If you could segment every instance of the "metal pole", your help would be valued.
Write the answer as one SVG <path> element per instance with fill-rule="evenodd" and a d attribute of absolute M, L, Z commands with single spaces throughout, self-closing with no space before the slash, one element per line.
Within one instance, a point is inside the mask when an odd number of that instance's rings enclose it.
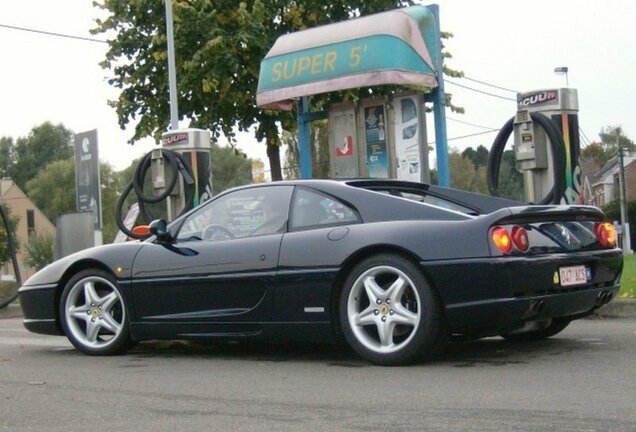
<path fill-rule="evenodd" d="M 178 122 L 179 118 L 178 113 L 177 88 L 176 79 L 175 54 L 174 45 L 173 22 L 172 7 L 172 0 L 165 0 L 166 27 L 167 39 L 168 65 L 169 89 L 170 117 L 170 121 L 171 129 L 174 130 L 178 129 Z"/>
<path fill-rule="evenodd" d="M 619 128 L 616 128 L 616 137 L 619 159 L 619 179 L 621 220 L 623 228 L 623 254 L 631 254 L 631 247 L 630 230 L 627 205 L 627 198 L 625 182 L 624 164 L 622 147 L 621 147 L 619 139 Z"/>
<path fill-rule="evenodd" d="M 309 179 L 313 178 L 310 136 L 310 124 L 307 118 L 309 111 L 309 98 L 306 96 L 299 98 L 298 105 L 297 123 L 298 131 L 299 157 L 300 167 L 300 179 Z"/>
<path fill-rule="evenodd" d="M 443 60 L 441 50 L 441 35 L 439 9 L 438 5 L 433 4 L 427 6 L 435 18 L 435 33 L 436 47 L 433 54 L 433 61 L 437 75 L 438 86 L 433 91 L 434 96 L 433 105 L 435 133 L 437 167 L 438 171 L 438 185 L 448 187 L 450 186 L 450 178 L 446 118 L 445 114 L 446 102 L 443 73 Z"/>

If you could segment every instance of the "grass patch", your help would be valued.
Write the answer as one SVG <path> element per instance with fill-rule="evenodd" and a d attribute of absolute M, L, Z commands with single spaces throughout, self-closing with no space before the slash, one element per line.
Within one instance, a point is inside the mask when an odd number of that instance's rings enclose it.
<path fill-rule="evenodd" d="M 624 255 L 624 266 L 621 281 L 621 289 L 619 293 L 618 298 L 625 299 L 636 299 L 636 255 Z"/>

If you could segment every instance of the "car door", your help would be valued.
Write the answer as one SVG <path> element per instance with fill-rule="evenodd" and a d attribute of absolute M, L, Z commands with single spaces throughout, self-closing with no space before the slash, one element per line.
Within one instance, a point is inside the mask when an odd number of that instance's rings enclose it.
<path fill-rule="evenodd" d="M 330 308 L 334 279 L 340 269 L 340 264 L 352 251 L 348 236 L 352 226 L 362 223 L 358 211 L 336 198 L 314 189 L 298 186 L 295 191 L 292 202 L 288 232 L 284 236 L 280 252 L 279 269 L 277 276 L 276 313 L 276 322 L 311 323 L 327 322 L 330 317 Z"/>
<path fill-rule="evenodd" d="M 243 331 L 245 327 L 237 324 L 258 323 L 270 320 L 273 303 L 273 280 L 277 266 L 282 235 L 286 229 L 293 186 L 267 186 L 242 189 L 222 195 L 203 205 L 185 218 L 171 243 L 151 243 L 141 249 L 134 262 L 133 273 L 132 295 L 136 318 L 138 323 L 179 323 L 183 332 L 217 334 L 221 332 L 233 333 Z M 225 324 L 220 327 L 213 324 Z"/>

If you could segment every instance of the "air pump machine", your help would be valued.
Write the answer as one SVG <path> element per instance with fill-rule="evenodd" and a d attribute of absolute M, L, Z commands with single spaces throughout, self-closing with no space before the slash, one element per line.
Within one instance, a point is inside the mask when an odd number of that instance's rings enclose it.
<path fill-rule="evenodd" d="M 147 204 L 154 204 L 166 201 L 166 210 L 168 222 L 212 197 L 212 183 L 210 145 L 210 135 L 209 131 L 197 129 L 179 129 L 163 133 L 161 140 L 162 147 L 157 148 L 146 154 L 137 165 L 131 182 L 127 185 L 118 201 L 116 211 L 116 221 L 121 231 L 130 237 L 142 238 L 125 226 L 122 216 L 122 208 L 130 192 L 134 190 L 137 197 L 137 202 L 139 206 L 139 213 L 146 222 L 150 222 L 154 218 L 147 209 Z M 146 175 L 150 169 L 152 179 L 152 193 L 143 192 L 146 181 Z"/>
<path fill-rule="evenodd" d="M 517 94 L 517 113 L 502 128 L 495 139 L 489 155 L 487 177 L 489 189 L 492 195 L 498 196 L 498 183 L 499 169 L 504 149 L 510 135 L 514 133 L 514 145 L 516 169 L 524 175 L 525 198 L 527 202 L 539 204 L 580 204 L 581 184 L 581 169 L 579 161 L 580 146 L 578 129 L 578 99 L 576 89 L 562 88 L 559 89 L 540 90 Z"/>

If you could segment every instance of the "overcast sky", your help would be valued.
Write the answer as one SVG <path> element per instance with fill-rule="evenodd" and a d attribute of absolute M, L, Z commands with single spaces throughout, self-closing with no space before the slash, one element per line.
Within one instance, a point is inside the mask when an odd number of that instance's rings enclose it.
<path fill-rule="evenodd" d="M 578 89 L 581 129 L 590 141 L 598 140 L 599 129 L 608 125 L 620 125 L 631 139 L 636 140 L 636 116 L 634 84 L 636 73 L 636 0 L 535 0 L 531 2 L 511 0 L 440 0 L 441 28 L 455 35 L 446 45 L 453 56 L 448 65 L 464 72 L 469 78 L 508 89 L 523 91 L 566 86 L 565 76 L 556 75 L 553 71 L 557 66 L 568 66 L 569 86 Z M 25 137 L 33 127 L 46 121 L 61 123 L 75 132 L 98 129 L 100 157 L 119 170 L 128 166 L 131 160 L 150 150 L 154 144 L 150 139 L 131 146 L 125 142 L 133 135 L 132 127 L 124 131 L 119 128 L 114 110 L 107 106 L 107 100 L 117 98 L 117 91 L 106 83 L 107 72 L 98 67 L 106 52 L 106 44 L 16 30 L 0 26 L 0 136 Z M 465 115 L 448 113 L 449 146 L 461 149 L 482 144 L 489 148 L 496 134 L 489 133 L 468 138 L 452 139 L 500 127 L 515 112 L 514 93 L 483 85 L 474 81 L 453 79 L 462 85 L 500 96 L 492 96 L 447 83 L 446 90 L 453 94 L 454 103 L 465 108 Z M 0 0 L 0 24 L 91 38 L 104 38 L 88 34 L 98 12 L 90 0 Z M 247 135 L 241 138 L 240 147 L 252 157 L 266 159 L 263 144 L 257 143 Z M 435 140 L 431 127 L 429 141 Z"/>

